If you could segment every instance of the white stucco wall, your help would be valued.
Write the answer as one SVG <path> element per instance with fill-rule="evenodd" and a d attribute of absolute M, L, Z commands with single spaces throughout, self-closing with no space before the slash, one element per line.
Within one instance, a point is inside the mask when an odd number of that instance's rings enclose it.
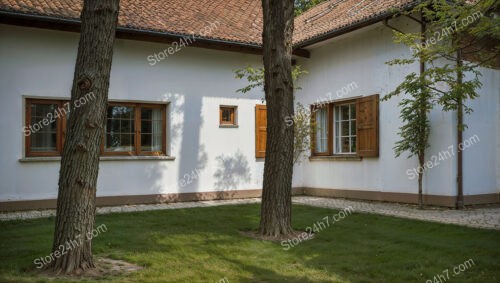
<path fill-rule="evenodd" d="M 167 46 L 163 44 L 126 40 L 116 40 L 115 45 L 109 95 L 110 100 L 136 100 L 152 102 L 169 102 L 167 118 L 168 154 L 177 158 L 173 161 L 101 161 L 98 182 L 97 196 L 136 195 L 174 193 L 203 192 L 221 190 L 260 189 L 262 184 L 263 161 L 255 159 L 255 104 L 261 104 L 262 94 L 259 90 L 245 96 L 234 91 L 246 85 L 246 81 L 234 79 L 233 70 L 250 63 L 256 66 L 262 64 L 259 56 L 189 47 L 185 48 L 153 66 L 146 60 L 147 56 L 164 50 Z M 0 25 L 0 114 L 0 155 L 1 159 L 0 178 L 0 201 L 46 199 L 56 198 L 59 167 L 59 162 L 42 162 L 32 163 L 18 162 L 23 156 L 23 96 L 68 98 L 70 94 L 79 35 L 74 33 Z M 219 105 L 238 105 L 238 128 L 219 128 Z M 207 161 L 208 165 L 201 178 L 177 190 L 175 184 Z M 230 159 L 223 165 L 217 163 L 216 158 L 222 156 Z"/>
<path fill-rule="evenodd" d="M 246 81 L 234 79 L 233 70 L 247 64 L 260 65 L 260 56 L 188 47 L 153 66 L 149 65 L 147 56 L 164 50 L 167 46 L 163 44 L 116 39 L 110 87 L 109 99 L 119 101 L 169 102 L 167 120 L 167 153 L 177 159 L 173 161 L 101 161 L 98 183 L 98 196 L 136 195 L 258 189 L 262 186 L 263 161 L 255 159 L 255 123 L 254 106 L 261 103 L 262 92 L 257 90 L 250 94 L 237 94 L 235 90 L 246 85 Z M 18 162 L 23 157 L 24 137 L 21 129 L 24 124 L 23 96 L 68 98 L 72 82 L 79 34 L 74 33 L 0 25 L 0 159 L 0 201 L 50 199 L 57 197 L 59 162 Z M 311 58 L 297 60 L 309 73 L 300 82 L 302 89 L 296 93 L 296 99 L 307 106 L 353 82 L 357 84 L 357 89 L 343 96 L 342 100 L 379 93 L 383 96 L 393 90 L 409 71 L 418 69 L 418 65 L 404 68 L 387 66 L 384 62 L 410 52 L 407 48 L 392 43 L 390 30 L 382 25 L 375 25 L 319 45 L 311 49 Z M 294 169 L 294 187 L 302 187 L 416 193 L 417 180 L 408 178 L 407 171 L 417 166 L 417 159 L 395 158 L 393 148 L 400 125 L 398 103 L 398 98 L 380 103 L 380 158 L 366 158 L 361 161 L 305 161 Z M 470 128 L 464 132 L 464 139 L 477 135 L 481 141 L 464 151 L 464 187 L 466 195 L 500 192 L 500 75 L 498 71 L 484 70 L 481 97 L 471 103 L 475 113 L 465 118 Z M 424 181 L 424 194 L 456 196 L 456 153 L 455 157 L 442 162 L 427 172 Z M 431 114 L 432 131 L 428 156 L 437 154 L 456 142 L 455 115 L 435 109 Z M 219 128 L 219 105 L 238 105 L 238 128 Z M 176 184 L 185 176 L 208 161 L 208 165 L 200 179 L 177 189 Z M 230 161 L 220 165 L 215 159 L 222 156 Z"/>
<path fill-rule="evenodd" d="M 385 62 L 403 56 L 410 56 L 410 50 L 403 45 L 397 45 L 392 42 L 392 31 L 381 24 L 377 24 L 318 45 L 311 49 L 311 59 L 298 59 L 298 63 L 310 73 L 298 82 L 302 88 L 295 96 L 302 104 L 309 105 L 322 99 L 329 100 L 329 91 L 333 94 L 333 101 L 337 101 L 376 94 L 382 97 L 392 91 L 412 71 L 418 72 L 418 64 L 411 66 L 388 66 Z M 361 161 L 306 161 L 301 167 L 303 171 L 303 183 L 305 187 L 318 188 L 413 193 L 417 193 L 417 178 L 410 179 L 406 171 L 418 167 L 417 158 L 407 159 L 405 154 L 395 159 L 393 147 L 399 138 L 397 134 L 401 125 L 398 103 L 401 98 L 394 98 L 388 101 L 380 102 L 380 158 L 366 158 Z M 470 103 L 475 110 L 473 114 L 465 117 L 469 128 L 464 134 L 464 140 L 477 134 L 481 141 L 464 150 L 464 195 L 499 193 L 499 152 L 498 131 L 499 123 L 500 71 L 484 70 L 483 75 L 484 82 L 480 98 Z M 430 114 L 431 125 L 430 148 L 427 152 L 427 160 L 436 160 L 431 157 L 448 150 L 450 146 L 456 144 L 456 114 L 452 112 L 443 112 L 436 107 Z M 456 180 L 457 156 L 456 147 L 454 156 L 438 164 L 424 174 L 424 194 L 454 196 L 457 192 Z M 337 91 L 354 82 L 358 87 L 344 96 L 336 97 Z M 412 27 L 405 21 L 392 23 L 405 30 Z"/>
<path fill-rule="evenodd" d="M 480 97 L 466 104 L 473 109 L 473 113 L 465 116 L 465 123 L 468 127 L 463 133 L 464 191 L 465 195 L 473 193 L 480 194 L 495 192 L 500 192 L 500 103 L 500 71 L 481 68 L 480 70 L 482 74 L 481 81 L 483 85 L 479 91 Z"/>

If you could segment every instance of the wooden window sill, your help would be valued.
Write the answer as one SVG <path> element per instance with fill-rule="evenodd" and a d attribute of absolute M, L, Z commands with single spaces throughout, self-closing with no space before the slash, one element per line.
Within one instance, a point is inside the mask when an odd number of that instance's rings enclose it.
<path fill-rule="evenodd" d="M 230 124 L 221 124 L 220 123 L 219 128 L 236 128 L 240 127 L 238 125 Z"/>
<path fill-rule="evenodd" d="M 169 156 L 101 156 L 99 161 L 134 161 L 138 160 L 161 161 L 171 161 L 175 160 L 175 157 Z M 27 157 L 19 159 L 19 162 L 60 162 L 61 159 L 60 155 L 56 157 Z"/>
<path fill-rule="evenodd" d="M 361 161 L 362 159 L 363 158 L 358 156 L 352 155 L 353 156 L 347 155 L 335 155 L 333 156 L 310 156 L 309 159 L 311 161 Z"/>

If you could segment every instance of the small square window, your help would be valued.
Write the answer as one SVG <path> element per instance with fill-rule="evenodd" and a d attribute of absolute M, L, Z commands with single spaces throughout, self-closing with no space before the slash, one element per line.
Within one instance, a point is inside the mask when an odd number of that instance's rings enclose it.
<path fill-rule="evenodd" d="M 237 107 L 235 106 L 220 106 L 220 125 L 223 126 L 233 126 L 237 125 L 236 123 Z"/>

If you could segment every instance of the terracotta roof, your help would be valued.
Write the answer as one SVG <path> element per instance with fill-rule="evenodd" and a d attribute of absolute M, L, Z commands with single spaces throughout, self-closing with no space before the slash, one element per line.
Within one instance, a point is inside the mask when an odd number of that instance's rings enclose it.
<path fill-rule="evenodd" d="M 332 32 L 340 30 L 344 28 L 351 27 L 376 18 L 379 16 L 405 8 L 418 1 L 410 0 L 329 0 L 314 7 L 302 14 L 295 19 L 294 41 L 294 45 L 300 45 L 313 39 L 318 38 Z"/>
<path fill-rule="evenodd" d="M 143 31 L 153 31 L 167 33 L 175 35 L 196 35 L 200 38 L 212 39 L 260 46 L 262 42 L 261 38 L 263 21 L 261 4 L 261 0 L 120 0 L 119 27 L 136 29 Z M 329 0 L 309 10 L 295 19 L 294 45 L 301 45 L 343 28 L 357 25 L 394 9 L 401 8 L 415 1 L 409 0 Z M 79 20 L 83 0 L 0 0 L 0 12 L 12 12 L 18 14 L 35 15 L 77 21 Z M 217 22 L 221 24 L 216 27 L 212 26 L 211 32 L 202 37 L 200 31 L 211 24 Z"/>
<path fill-rule="evenodd" d="M 157 31 L 180 35 L 190 35 L 194 33 L 198 37 L 261 45 L 262 11 L 261 2 L 257 0 L 127 0 L 121 0 L 118 26 L 122 27 L 133 28 L 141 30 Z M 0 0 L 0 11 L 7 11 L 25 14 L 33 14 L 58 18 L 78 20 L 82 9 L 83 0 Z M 211 24 L 217 22 L 221 25 L 216 28 L 212 25 L 212 31 L 204 36 L 200 36 L 200 31 Z"/>

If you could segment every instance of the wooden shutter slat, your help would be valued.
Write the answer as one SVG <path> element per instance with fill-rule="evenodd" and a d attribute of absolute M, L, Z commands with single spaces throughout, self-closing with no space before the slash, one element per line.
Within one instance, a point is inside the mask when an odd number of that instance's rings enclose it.
<path fill-rule="evenodd" d="M 255 110 L 255 116 L 256 126 L 255 133 L 256 137 L 255 142 L 256 158 L 265 158 L 266 149 L 267 129 L 267 109 L 266 105 L 256 105 Z"/>
<path fill-rule="evenodd" d="M 361 157 L 379 157 L 379 94 L 365 97 L 357 99 L 356 104 L 357 140 L 357 154 Z"/>

